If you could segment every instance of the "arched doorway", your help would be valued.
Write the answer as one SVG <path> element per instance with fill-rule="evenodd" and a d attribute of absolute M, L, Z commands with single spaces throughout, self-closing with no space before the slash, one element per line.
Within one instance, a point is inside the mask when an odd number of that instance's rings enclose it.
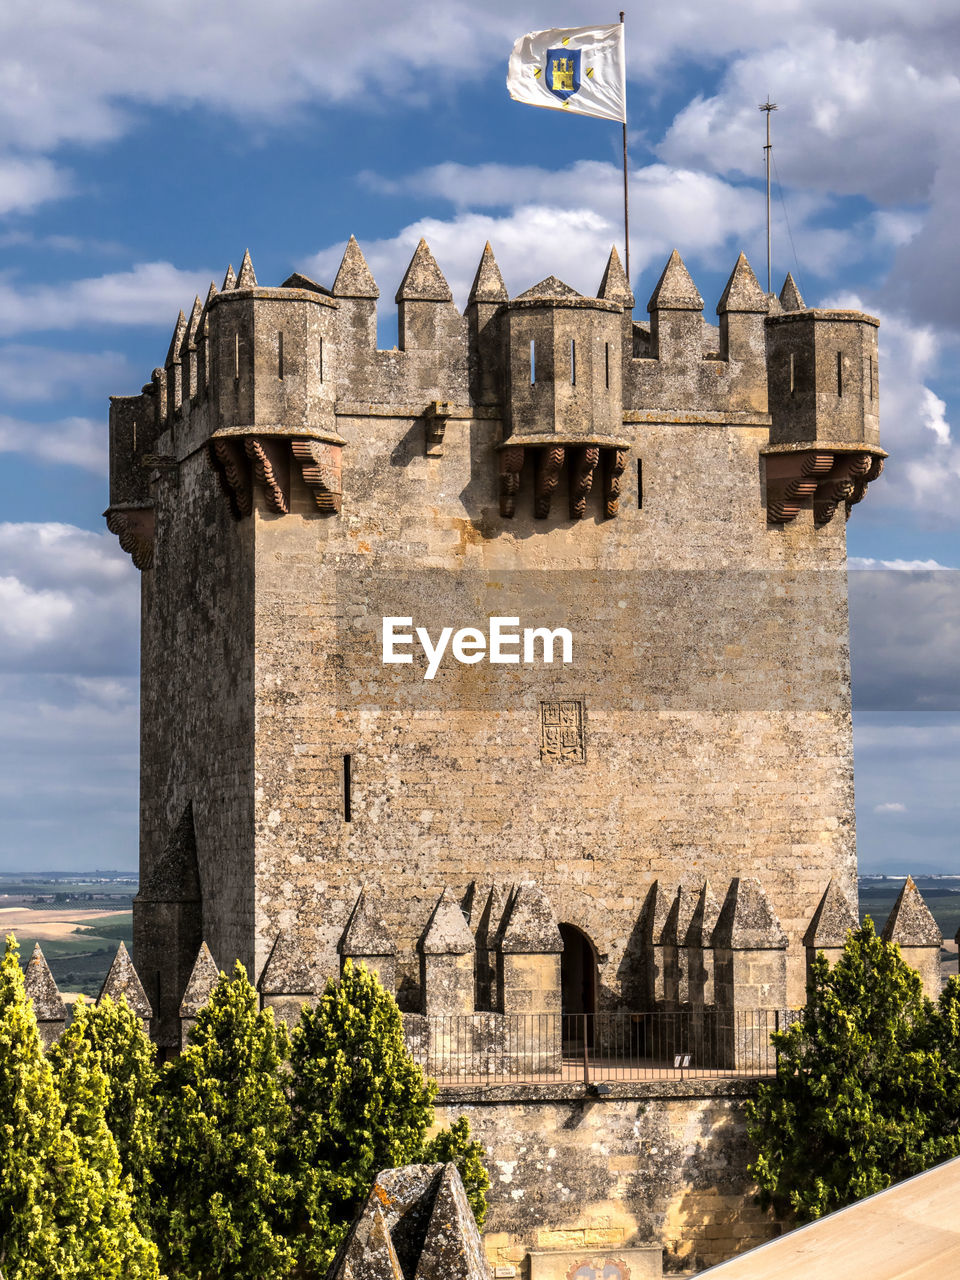
<path fill-rule="evenodd" d="M 591 1014 L 596 1013 L 597 987 L 597 962 L 595 948 L 587 935 L 574 925 L 561 923 L 559 929 L 564 944 L 561 959 L 561 1007 L 564 1015 Z"/>

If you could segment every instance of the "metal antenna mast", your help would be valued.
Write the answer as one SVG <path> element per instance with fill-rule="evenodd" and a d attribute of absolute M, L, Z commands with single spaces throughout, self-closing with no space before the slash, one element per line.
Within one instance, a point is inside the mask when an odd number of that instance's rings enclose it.
<path fill-rule="evenodd" d="M 765 158 L 766 184 L 766 217 L 767 239 L 767 294 L 772 293 L 772 248 L 771 225 L 771 128 L 770 121 L 771 113 L 778 109 L 777 105 L 771 102 L 768 95 L 767 101 L 759 106 L 760 110 L 766 113 L 766 144 L 764 148 Z"/>

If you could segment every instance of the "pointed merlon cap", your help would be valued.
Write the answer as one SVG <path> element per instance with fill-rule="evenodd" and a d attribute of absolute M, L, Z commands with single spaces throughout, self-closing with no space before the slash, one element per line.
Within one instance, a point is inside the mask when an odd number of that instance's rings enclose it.
<path fill-rule="evenodd" d="M 257 282 L 249 250 L 246 249 L 241 264 L 240 270 L 238 274 L 236 287 L 240 289 L 256 287 Z"/>
<path fill-rule="evenodd" d="M 165 362 L 165 368 L 169 368 L 181 359 L 181 349 L 187 329 L 187 321 L 183 311 L 180 310 L 168 350 Z"/>
<path fill-rule="evenodd" d="M 288 288 L 314 292 L 331 297 L 331 291 L 309 277 L 299 272 L 294 272 L 282 282 L 281 288 Z"/>
<path fill-rule="evenodd" d="M 551 903 L 541 889 L 535 884 L 528 882 L 520 885 L 513 898 L 498 941 L 499 948 L 503 953 L 526 954 L 555 954 L 563 952 L 563 943 Z"/>
<path fill-rule="evenodd" d="M 518 296 L 517 301 L 560 300 L 577 299 L 583 297 L 577 291 L 554 275 L 551 275 L 533 286 Z"/>
<path fill-rule="evenodd" d="M 640 914 L 641 931 L 647 942 L 656 945 L 663 941 L 663 934 L 673 900 L 673 896 L 662 881 L 658 880 L 651 885 Z"/>
<path fill-rule="evenodd" d="M 195 1018 L 199 1012 L 207 1003 L 220 978 L 220 974 L 206 941 L 202 942 L 181 1002 L 179 1012 L 181 1018 Z"/>
<path fill-rule="evenodd" d="M 758 880 L 752 876 L 732 880 L 714 932 L 714 945 L 735 950 L 753 950 L 784 949 L 787 945 L 786 936 Z"/>
<path fill-rule="evenodd" d="M 474 952 L 474 939 L 461 909 L 453 893 L 445 887 L 417 944 L 418 949 L 423 955 L 440 954 L 451 954 L 462 955 Z"/>
<path fill-rule="evenodd" d="M 24 980 L 25 994 L 31 1001 L 38 1022 L 64 1022 L 66 1018 L 66 1007 L 38 942 L 27 966 Z"/>
<path fill-rule="evenodd" d="M 273 947 L 260 976 L 257 987 L 262 995 L 314 995 L 318 989 L 316 980 L 297 937 L 291 930 L 280 930 Z"/>
<path fill-rule="evenodd" d="M 608 259 L 598 291 L 597 297 L 604 300 L 616 302 L 627 308 L 633 309 L 635 299 L 615 245 L 613 246 Z"/>
<path fill-rule="evenodd" d="M 152 1017 L 153 1011 L 123 941 L 121 941 L 98 997 L 98 1004 L 106 996 L 110 996 L 117 1003 L 124 997 L 133 1012 L 143 1019 L 148 1020 Z"/>
<path fill-rule="evenodd" d="M 714 934 L 721 908 L 709 880 L 705 880 L 697 896 L 697 901 L 687 934 L 686 944 L 690 946 L 712 947 Z"/>
<path fill-rule="evenodd" d="M 489 1274 L 481 1239 L 457 1166 L 451 1162 L 445 1165 L 428 1223 L 413 1280 L 488 1280 Z"/>
<path fill-rule="evenodd" d="M 194 341 L 200 322 L 203 311 L 203 305 L 200 300 L 199 295 L 197 295 L 187 324 L 186 339 L 186 343 L 189 344 Z"/>
<path fill-rule="evenodd" d="M 345 957 L 384 956 L 396 954 L 396 944 L 379 910 L 378 905 L 364 887 L 361 891 L 338 945 L 338 952 Z"/>
<path fill-rule="evenodd" d="M 677 310 L 703 311 L 703 300 L 677 250 L 674 248 L 648 303 L 648 311 Z"/>
<path fill-rule="evenodd" d="M 207 314 L 213 300 L 217 295 L 218 291 L 213 281 L 211 281 L 203 306 L 198 329 L 206 334 L 207 330 Z"/>
<path fill-rule="evenodd" d="M 768 310 L 768 300 L 759 283 L 744 253 L 741 252 L 717 306 L 717 314 L 732 313 L 757 313 L 766 314 Z"/>
<path fill-rule="evenodd" d="M 425 301 L 452 302 L 452 294 L 448 285 L 425 240 L 421 238 L 395 296 L 395 302 L 420 300 Z"/>
<path fill-rule="evenodd" d="M 487 241 L 469 294 L 468 303 L 486 303 L 497 304 L 508 301 L 509 296 L 489 241 Z"/>
<path fill-rule="evenodd" d="M 417 1267 L 444 1166 L 437 1164 L 405 1166 L 380 1172 L 358 1218 L 340 1247 L 327 1275 L 327 1280 L 405 1280 L 413 1280 L 419 1273 Z M 439 1274 L 429 1280 L 442 1280 Z"/>
<path fill-rule="evenodd" d="M 926 905 L 912 878 L 909 874 L 884 927 L 881 936 L 884 942 L 898 944 L 902 946 L 941 946 L 942 938 L 939 927 Z"/>
<path fill-rule="evenodd" d="M 333 296 L 362 299 L 379 299 L 379 291 L 365 258 L 355 237 L 350 235 L 332 290 Z"/>
<path fill-rule="evenodd" d="M 803 940 L 806 947 L 816 949 L 828 948 L 833 949 L 842 948 L 845 944 L 849 933 L 858 927 L 857 915 L 847 897 L 839 888 L 835 879 L 831 879 L 812 918 Z"/>
<path fill-rule="evenodd" d="M 221 292 L 232 290 L 237 287 L 237 278 L 231 262 L 228 266 L 221 288 Z"/>
<path fill-rule="evenodd" d="M 805 302 L 793 278 L 792 273 L 788 273 L 779 296 L 779 302 L 783 312 L 790 312 L 805 309 Z"/>
<path fill-rule="evenodd" d="M 145 879 L 137 896 L 138 902 L 201 902 L 201 891 L 192 801 L 187 804 L 160 857 L 153 869 Z"/>

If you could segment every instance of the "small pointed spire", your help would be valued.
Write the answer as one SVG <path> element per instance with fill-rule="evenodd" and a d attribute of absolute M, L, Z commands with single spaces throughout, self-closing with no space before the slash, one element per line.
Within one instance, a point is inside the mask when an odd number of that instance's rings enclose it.
<path fill-rule="evenodd" d="M 716 309 L 718 315 L 726 313 L 759 313 L 766 314 L 768 310 L 768 300 L 759 283 L 744 253 L 741 252 L 726 285 Z"/>
<path fill-rule="evenodd" d="M 781 949 L 787 946 L 786 935 L 766 896 L 759 880 L 754 877 L 733 878 L 714 931 L 715 945 L 736 950 L 767 949 Z"/>
<path fill-rule="evenodd" d="M 815 949 L 831 949 L 842 948 L 845 944 L 848 933 L 858 927 L 857 915 L 845 894 L 841 892 L 836 880 L 832 877 L 816 909 L 803 939 L 805 946 Z"/>
<path fill-rule="evenodd" d="M 255 287 L 257 282 L 250 254 L 248 249 L 246 249 L 242 261 L 241 266 L 236 283 L 236 287 L 242 289 Z"/>
<path fill-rule="evenodd" d="M 417 1278 L 442 1277 L 446 1280 L 485 1280 L 489 1275 L 482 1242 L 457 1166 L 451 1162 L 444 1166 L 424 1236 L 415 1274 Z"/>
<path fill-rule="evenodd" d="M 214 282 L 211 280 L 204 304 L 204 309 L 209 308 L 211 302 L 218 292 L 217 288 Z"/>
<path fill-rule="evenodd" d="M 180 310 L 168 350 L 164 367 L 169 368 L 180 359 L 181 348 L 187 329 L 187 323 L 184 312 Z"/>
<path fill-rule="evenodd" d="M 418 949 L 424 954 L 463 955 L 474 951 L 474 938 L 456 898 L 449 888 L 445 887 L 418 942 Z"/>
<path fill-rule="evenodd" d="M 98 1004 L 106 996 L 110 996 L 116 1003 L 124 996 L 130 1008 L 140 1017 L 148 1021 L 152 1016 L 152 1009 L 125 945 L 122 940 L 98 996 Z"/>
<path fill-rule="evenodd" d="M 674 248 L 648 303 L 648 311 L 667 310 L 680 310 L 703 311 L 703 300 L 677 250 Z"/>
<path fill-rule="evenodd" d="M 379 298 L 379 291 L 365 258 L 355 237 L 351 234 L 333 285 L 332 293 L 334 297 L 364 298 L 375 299 Z"/>
<path fill-rule="evenodd" d="M 448 285 L 425 240 L 421 238 L 398 289 L 395 299 L 397 303 L 416 300 L 446 302 L 452 301 L 452 294 Z"/>
<path fill-rule="evenodd" d="M 469 294 L 468 303 L 500 303 L 508 301 L 509 296 L 489 241 L 487 241 Z"/>
<path fill-rule="evenodd" d="M 563 952 L 563 943 L 551 903 L 540 887 L 530 881 L 520 885 L 513 897 L 498 942 L 501 951 L 507 953 L 534 954 L 550 954 Z"/>
<path fill-rule="evenodd" d="M 317 983 L 298 939 L 291 931 L 282 930 L 278 935 L 257 984 L 258 989 L 262 995 L 311 995 L 317 993 Z"/>
<path fill-rule="evenodd" d="M 229 265 L 221 287 L 221 292 L 235 289 L 237 286 L 237 278 L 231 262 Z"/>
<path fill-rule="evenodd" d="M 47 1022 L 66 1021 L 67 1010 L 39 943 L 37 943 L 27 966 L 24 980 L 25 994 L 31 1001 L 38 1022 Z"/>
<path fill-rule="evenodd" d="M 181 1018 L 194 1018 L 208 1001 L 220 977 L 220 973 L 207 944 L 204 940 L 201 945 L 182 999 L 179 1012 Z"/>
<path fill-rule="evenodd" d="M 520 294 L 517 300 L 560 300 L 582 298 L 581 294 L 554 275 L 551 275 Z"/>
<path fill-rule="evenodd" d="M 198 330 L 203 310 L 203 305 L 200 300 L 199 295 L 196 295 L 191 313 L 187 323 L 186 340 L 188 344 L 193 340 Z"/>
<path fill-rule="evenodd" d="M 884 926 L 881 935 L 884 942 L 898 944 L 902 946 L 940 946 L 942 939 L 939 927 L 926 905 L 912 877 L 908 875 L 904 885 Z"/>
<path fill-rule="evenodd" d="M 791 273 L 788 272 L 779 296 L 779 302 L 784 312 L 790 312 L 805 309 L 805 303 Z"/>
<path fill-rule="evenodd" d="M 635 300 L 615 244 L 611 250 L 597 294 L 598 298 L 608 301 L 616 302 L 632 309 Z"/>
<path fill-rule="evenodd" d="M 338 945 L 339 952 L 346 957 L 383 956 L 396 954 L 396 945 L 380 912 L 377 904 L 364 886 L 361 890 L 346 927 Z"/>

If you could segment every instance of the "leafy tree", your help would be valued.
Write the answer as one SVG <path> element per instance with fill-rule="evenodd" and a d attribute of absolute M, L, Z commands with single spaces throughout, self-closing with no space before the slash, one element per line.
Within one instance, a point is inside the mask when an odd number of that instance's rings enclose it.
<path fill-rule="evenodd" d="M 469 1203 L 478 1227 L 482 1228 L 487 1212 L 486 1193 L 490 1185 L 490 1179 L 483 1162 L 484 1148 L 479 1141 L 471 1139 L 469 1123 L 466 1116 L 462 1116 L 447 1129 L 442 1129 L 425 1145 L 422 1158 L 426 1163 L 451 1162 L 455 1163 L 461 1176 Z"/>
<path fill-rule="evenodd" d="M 316 1008 L 306 1008 L 292 1038 L 292 1114 L 291 1162 L 297 1183 L 296 1221 L 301 1234 L 298 1243 L 302 1274 L 322 1276 L 362 1206 L 376 1175 L 383 1169 L 429 1160 L 455 1159 L 465 1177 L 474 1213 L 485 1214 L 484 1190 L 489 1184 L 482 1166 L 480 1143 L 470 1141 L 466 1118 L 425 1145 L 425 1134 L 432 1121 L 436 1086 L 412 1060 L 404 1039 L 402 1019 L 395 1001 L 372 973 L 347 961 L 340 982 L 330 979 Z"/>
<path fill-rule="evenodd" d="M 156 1064 L 156 1047 L 145 1032 L 142 1021 L 123 998 L 117 1003 L 108 995 L 95 1005 L 78 1000 L 71 1023 L 47 1055 L 59 1076 L 84 1042 L 105 1078 L 106 1094 L 104 1118 L 116 1144 L 123 1173 L 128 1176 L 138 1222 L 147 1229 L 153 1204 L 151 1167 L 156 1156 L 157 1100 L 156 1092 L 159 1073 Z"/>
<path fill-rule="evenodd" d="M 748 1131 L 758 1153 L 749 1170 L 759 1185 L 762 1203 L 803 1220 L 819 1217 L 959 1152 L 955 1114 L 947 1132 L 935 1119 L 943 1111 L 947 1082 L 941 1045 L 953 1035 L 954 1057 L 958 994 L 945 1004 L 937 1023 L 918 974 L 902 960 L 898 947 L 878 939 L 869 916 L 861 927 L 850 934 L 843 952 L 833 969 L 820 952 L 812 965 L 806 1004 L 799 1021 L 773 1037 L 778 1053 L 777 1080 L 761 1086 L 756 1100 L 747 1105 Z"/>
<path fill-rule="evenodd" d="M 271 1280 L 288 1274 L 294 1257 L 285 1235 L 292 1190 L 290 1178 L 280 1167 L 279 1158 L 289 1124 L 289 1107 L 284 1087 L 283 1064 L 289 1044 L 285 1026 L 275 1024 L 272 1010 L 259 1011 L 257 995 L 238 961 L 231 980 L 222 974 L 207 1005 L 200 1011 L 187 1048 L 166 1067 L 161 1077 L 162 1108 L 155 1175 L 157 1190 L 156 1236 L 171 1274 L 201 1280 L 229 1275 L 234 1280 Z"/>
<path fill-rule="evenodd" d="M 62 1100 L 50 1063 L 43 1052 L 32 1008 L 25 994 L 16 941 L 10 936 L 0 968 L 0 1267 L 7 1280 L 44 1280 L 49 1276 L 75 1280 L 95 1275 L 108 1280 L 157 1280 L 156 1250 L 137 1229 L 121 1171 L 117 1151 L 105 1121 L 106 1086 L 102 1072 L 85 1048 L 74 1056 L 60 1081 L 64 1096 Z"/>

